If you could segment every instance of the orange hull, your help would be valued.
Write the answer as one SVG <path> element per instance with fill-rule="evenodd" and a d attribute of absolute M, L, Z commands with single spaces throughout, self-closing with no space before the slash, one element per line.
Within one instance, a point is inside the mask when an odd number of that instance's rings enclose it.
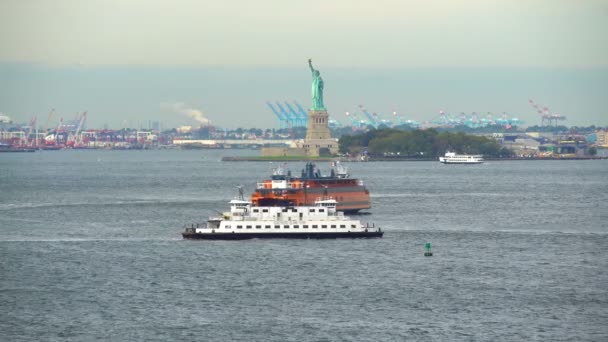
<path fill-rule="evenodd" d="M 282 169 L 276 169 L 270 179 L 257 184 L 257 188 L 251 197 L 252 204 L 259 206 L 280 206 L 291 205 L 295 206 L 308 205 L 314 205 L 315 201 L 323 197 L 331 197 L 337 201 L 337 211 L 356 212 L 363 209 L 371 208 L 369 192 L 362 182 L 348 176 L 346 169 L 336 162 L 329 176 L 323 176 L 313 163 L 308 162 L 302 172 L 301 177 L 293 177 L 290 171 L 285 173 Z"/>
<path fill-rule="evenodd" d="M 337 210 L 348 212 L 356 212 L 363 209 L 367 209 L 371 208 L 371 203 L 369 193 L 365 186 L 361 185 L 354 179 L 333 179 L 331 180 L 294 180 L 289 188 L 272 188 L 272 181 L 266 181 L 251 195 L 251 200 L 254 205 L 266 206 L 269 205 L 313 205 L 316 200 L 324 196 L 329 196 L 338 201 Z"/>

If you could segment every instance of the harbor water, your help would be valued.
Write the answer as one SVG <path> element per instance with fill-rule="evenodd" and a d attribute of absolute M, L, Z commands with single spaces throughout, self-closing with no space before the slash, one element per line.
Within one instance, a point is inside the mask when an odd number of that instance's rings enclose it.
<path fill-rule="evenodd" d="M 444 165 L 437 162 L 375 162 L 346 164 L 353 176 L 363 180 L 371 193 L 373 208 L 358 218 L 380 225 L 385 232 L 384 239 L 207 241 L 188 241 L 181 238 L 182 227 L 224 210 L 240 184 L 250 194 L 256 183 L 270 174 L 271 162 L 221 162 L 221 156 L 253 154 L 257 152 L 234 150 L 83 151 L 69 150 L 0 154 L 0 341 L 293 341 L 502 341 L 525 340 L 560 341 L 608 341 L 608 161 L 490 161 L 480 165 Z M 297 175 L 305 163 L 289 162 L 288 167 Z M 433 257 L 424 257 L 426 242 L 431 242 Z M 329 162 L 317 163 L 321 171 L 329 171 Z"/>

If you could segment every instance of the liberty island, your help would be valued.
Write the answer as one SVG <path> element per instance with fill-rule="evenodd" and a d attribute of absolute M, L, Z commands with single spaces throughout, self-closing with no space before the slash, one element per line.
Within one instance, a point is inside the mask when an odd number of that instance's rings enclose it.
<path fill-rule="evenodd" d="M 324 92 L 324 83 L 319 70 L 314 68 L 310 58 L 308 64 L 312 74 L 311 95 L 312 105 L 308 112 L 308 125 L 305 139 L 295 147 L 284 148 L 278 147 L 262 148 L 262 157 L 280 157 L 291 158 L 295 156 L 300 156 L 305 158 L 325 156 L 328 157 L 335 156 L 338 151 L 338 144 L 336 140 L 331 137 L 331 132 L 329 128 L 329 115 L 324 103 L 323 90 Z"/>

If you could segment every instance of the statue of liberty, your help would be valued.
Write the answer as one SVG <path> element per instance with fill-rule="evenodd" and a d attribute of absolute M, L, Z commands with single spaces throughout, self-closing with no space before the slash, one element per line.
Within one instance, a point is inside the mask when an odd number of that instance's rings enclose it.
<path fill-rule="evenodd" d="M 312 73 L 313 80 L 312 78 L 312 110 L 326 110 L 323 103 L 323 94 L 324 82 L 320 75 L 319 71 L 313 68 L 311 59 L 307 60 Z"/>

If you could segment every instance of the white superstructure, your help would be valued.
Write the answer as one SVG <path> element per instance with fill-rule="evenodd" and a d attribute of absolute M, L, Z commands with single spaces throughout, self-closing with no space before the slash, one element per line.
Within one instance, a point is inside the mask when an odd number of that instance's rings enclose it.
<path fill-rule="evenodd" d="M 446 164 L 480 164 L 484 162 L 483 155 L 460 155 L 453 152 L 446 152 L 444 157 L 439 157 L 439 162 Z"/>
<path fill-rule="evenodd" d="M 232 239 L 273 237 L 328 238 L 343 237 L 379 237 L 383 235 L 381 229 L 370 223 L 363 224 L 360 220 L 351 219 L 335 209 L 338 202 L 331 198 L 324 198 L 316 201 L 314 206 L 296 206 L 270 207 L 252 206 L 251 202 L 241 199 L 230 200 L 230 210 L 217 217 L 210 217 L 206 223 L 200 224 L 193 224 L 185 229 L 184 238 L 217 238 Z"/>

